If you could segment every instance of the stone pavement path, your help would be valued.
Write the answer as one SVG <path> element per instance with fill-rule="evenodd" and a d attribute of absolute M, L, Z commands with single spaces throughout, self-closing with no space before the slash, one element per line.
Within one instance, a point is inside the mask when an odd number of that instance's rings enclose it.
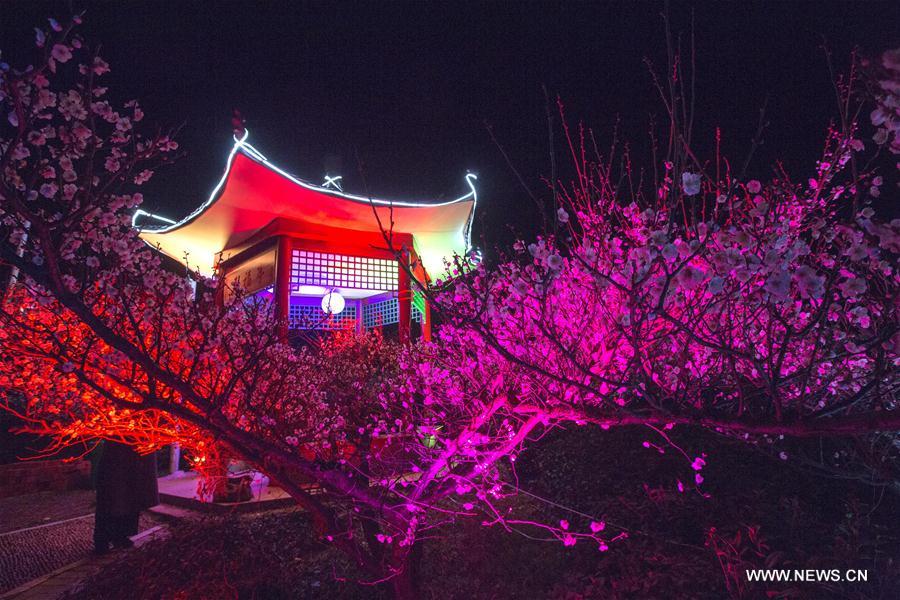
<path fill-rule="evenodd" d="M 129 550 L 113 550 L 109 554 L 99 557 L 91 555 L 48 574 L 12 591 L 7 595 L 0 596 L 0 600 L 56 600 L 70 597 L 71 593 L 77 592 L 85 580 L 93 576 L 111 563 L 113 563 L 129 552 Z M 168 531 L 165 525 L 159 525 L 143 531 L 133 538 L 136 548 L 153 539 L 166 536 Z"/>
<path fill-rule="evenodd" d="M 69 492 L 56 492 L 56 498 L 48 497 L 43 493 L 0 500 L 0 590 L 1 594 L 55 570 L 90 556 L 94 521 L 92 512 L 93 492 L 88 492 L 91 504 L 86 504 L 86 495 Z M 144 531 L 159 524 L 159 519 L 145 513 L 141 518 L 140 530 Z M 58 520 L 45 523 L 47 516 Z M 41 525 L 31 525 L 36 519 Z M 20 526 L 12 529 L 8 523 Z M 28 497 L 33 499 L 33 504 L 29 504 Z"/>
<path fill-rule="evenodd" d="M 53 491 L 30 494 L 0 499 L 0 534 L 29 527 L 86 515 L 93 512 L 95 503 L 95 492 L 91 490 L 72 490 L 70 491 Z"/>

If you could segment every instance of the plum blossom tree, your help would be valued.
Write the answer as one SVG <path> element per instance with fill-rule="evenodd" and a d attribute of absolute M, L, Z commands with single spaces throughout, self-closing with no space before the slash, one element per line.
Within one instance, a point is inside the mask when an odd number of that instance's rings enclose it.
<path fill-rule="evenodd" d="M 50 30 L 36 29 L 37 61 L 21 70 L 0 62 L 0 263 L 11 271 L 0 309 L 0 390 L 4 407 L 22 417 L 25 430 L 52 436 L 51 452 L 75 445 L 87 449 L 98 439 L 118 440 L 145 452 L 179 441 L 201 470 L 217 462 L 220 452 L 241 458 L 263 469 L 307 511 L 320 539 L 347 553 L 369 583 L 385 583 L 400 599 L 417 597 L 412 559 L 417 542 L 461 517 L 488 514 L 509 518 L 502 501 L 509 494 L 508 465 L 530 435 L 546 424 L 543 415 L 512 415 L 500 399 L 507 384 L 501 375 L 482 380 L 482 373 L 454 373 L 429 366 L 432 357 L 370 335 L 343 334 L 299 349 L 285 342 L 268 304 L 234 293 L 234 302 L 221 306 L 220 281 L 165 269 L 159 255 L 137 238 L 131 216 L 143 199 L 136 190 L 179 151 L 170 131 L 148 136 L 136 129 L 144 114 L 134 100 L 116 108 L 100 83 L 110 67 L 98 56 L 89 54 L 75 31 L 79 18 L 65 27 L 50 19 Z M 605 548 L 607 535 L 599 521 L 585 527 L 543 526 L 550 536 L 566 543 L 589 538 Z"/>
<path fill-rule="evenodd" d="M 603 427 L 645 425 L 668 444 L 675 426 L 701 426 L 760 445 L 783 460 L 791 457 L 790 440 L 852 438 L 866 449 L 852 454 L 835 441 L 824 442 L 830 451 L 816 460 L 825 470 L 853 469 L 865 462 L 869 480 L 896 483 L 900 410 L 898 404 L 900 353 L 900 219 L 889 220 L 894 207 L 884 204 L 885 178 L 898 175 L 880 148 L 893 146 L 900 117 L 897 52 L 886 52 L 871 81 L 859 75 L 837 85 L 845 124 L 829 128 L 823 155 L 800 182 L 779 168 L 770 181 L 747 180 L 718 155 L 708 161 L 697 158 L 689 142 L 690 105 L 678 59 L 660 90 L 671 123 L 657 182 L 645 182 L 640 172 L 614 170 L 613 164 L 631 165 L 631 156 L 600 155 L 591 131 L 565 132 L 575 172 L 572 182 L 551 182 L 558 197 L 555 228 L 532 242 L 517 241 L 514 252 L 495 266 L 456 261 L 467 276 L 446 284 L 433 299 L 446 321 L 439 334 L 438 364 L 465 371 L 469 380 L 503 377 L 511 414 L 598 424 Z M 861 125 L 854 119 L 863 98 L 874 101 L 875 149 L 858 138 Z M 705 458 L 685 455 L 700 484 Z"/>
<path fill-rule="evenodd" d="M 731 172 L 725 160 L 699 161 L 691 149 L 684 95 L 666 100 L 671 130 L 660 177 L 647 189 L 585 151 L 585 132 L 569 143 L 577 176 L 569 185 L 553 182 L 560 195 L 554 231 L 514 250 L 516 254 L 495 268 L 458 260 L 463 276 L 433 296 L 446 321 L 435 343 L 405 349 L 380 338 L 345 334 L 299 350 L 284 342 L 268 305 L 236 294 L 227 307 L 216 302 L 221 282 L 172 272 L 137 237 L 130 218 L 143 199 L 135 190 L 178 153 L 170 132 L 146 136 L 134 128 L 144 117 L 136 101 L 116 109 L 99 83 L 109 66 L 87 53 L 73 29 L 74 24 L 36 31 L 38 61 L 21 70 L 0 63 L 0 261 L 13 272 L 0 312 L 0 387 L 6 407 L 22 416 L 29 430 L 54 436 L 54 449 L 101 439 L 117 439 L 147 451 L 178 440 L 201 468 L 223 451 L 258 465 L 307 510 L 321 539 L 345 552 L 372 582 L 387 582 L 399 598 L 417 597 L 412 561 L 418 541 L 464 516 L 512 530 L 529 528 L 568 546 L 588 539 L 602 551 L 627 535 L 597 518 L 546 524 L 520 519 L 503 498 L 515 492 L 515 460 L 528 441 L 560 422 L 647 426 L 675 449 L 672 428 L 692 424 L 755 440 L 772 439 L 773 452 L 785 453 L 776 436 L 863 435 L 883 457 L 896 455 L 897 410 L 899 221 L 879 218 L 876 205 L 885 177 L 871 167 L 847 168 L 866 151 L 853 118 L 829 133 L 823 157 L 803 184 L 780 172 L 766 184 Z M 890 114 L 872 117 L 892 133 L 898 116 L 890 85 L 878 84 L 877 102 Z M 700 485 L 707 457 L 685 454 L 685 467 Z M 876 69 L 879 82 L 898 78 L 894 60 L 885 59 Z"/>

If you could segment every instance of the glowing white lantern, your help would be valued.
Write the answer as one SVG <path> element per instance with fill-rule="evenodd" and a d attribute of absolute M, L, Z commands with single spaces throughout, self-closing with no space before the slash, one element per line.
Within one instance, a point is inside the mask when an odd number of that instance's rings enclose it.
<path fill-rule="evenodd" d="M 336 290 L 332 290 L 323 297 L 321 305 L 322 310 L 327 314 L 339 314 L 345 309 L 345 300 Z"/>

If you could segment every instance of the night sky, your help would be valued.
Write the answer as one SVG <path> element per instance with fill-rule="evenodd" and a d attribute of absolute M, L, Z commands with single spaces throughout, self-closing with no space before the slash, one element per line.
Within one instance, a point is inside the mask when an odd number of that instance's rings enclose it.
<path fill-rule="evenodd" d="M 662 67 L 665 53 L 660 3 L 496 2 L 492 3 L 382 2 L 54 2 L 0 1 L 0 45 L 7 61 L 19 65 L 23 50 L 31 49 L 34 25 L 46 26 L 47 15 L 64 20 L 73 10 L 86 10 L 82 32 L 90 44 L 102 44 L 102 54 L 113 66 L 109 82 L 113 98 L 140 98 L 150 127 L 183 125 L 179 140 L 187 155 L 145 187 L 145 207 L 177 219 L 201 203 L 220 176 L 231 144 L 230 111 L 240 109 L 251 133 L 250 141 L 280 167 L 318 184 L 328 165 L 339 163 L 347 191 L 366 193 L 356 156 L 360 157 L 370 193 L 400 199 L 453 198 L 466 192 L 463 177 L 467 169 L 479 174 L 479 228 L 489 244 L 505 241 L 509 224 L 527 233 L 538 221 L 535 210 L 489 137 L 484 124 L 488 122 L 533 190 L 544 193 L 540 177 L 550 174 L 543 84 L 566 103 L 568 119 L 594 128 L 599 142 L 606 146 L 616 118 L 639 154 L 646 147 L 649 116 L 663 117 L 661 105 L 642 61 L 646 56 Z M 869 55 L 900 44 L 900 3 L 673 3 L 669 8 L 674 29 L 689 35 L 692 11 L 696 23 L 698 116 L 694 135 L 701 152 L 712 140 L 716 125 L 723 129 L 723 151 L 738 163 L 744 158 L 764 99 L 768 94 L 770 130 L 751 170 L 754 176 L 767 177 L 774 159 L 782 159 L 798 179 L 807 175 L 836 106 L 821 46 L 824 40 L 841 66 L 855 44 Z"/>

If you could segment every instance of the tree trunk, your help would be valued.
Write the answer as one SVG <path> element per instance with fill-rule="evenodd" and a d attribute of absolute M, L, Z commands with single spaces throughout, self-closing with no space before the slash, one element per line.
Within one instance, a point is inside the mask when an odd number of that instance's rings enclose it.
<path fill-rule="evenodd" d="M 415 583 L 406 569 L 395 576 L 390 580 L 392 595 L 395 600 L 417 600 L 419 597 Z"/>
<path fill-rule="evenodd" d="M 394 600 L 419 600 L 421 596 L 419 586 L 419 566 L 421 554 L 419 543 L 414 543 L 412 548 L 407 550 L 398 548 L 392 558 L 392 567 L 397 570 L 397 574 L 389 580 Z"/>

